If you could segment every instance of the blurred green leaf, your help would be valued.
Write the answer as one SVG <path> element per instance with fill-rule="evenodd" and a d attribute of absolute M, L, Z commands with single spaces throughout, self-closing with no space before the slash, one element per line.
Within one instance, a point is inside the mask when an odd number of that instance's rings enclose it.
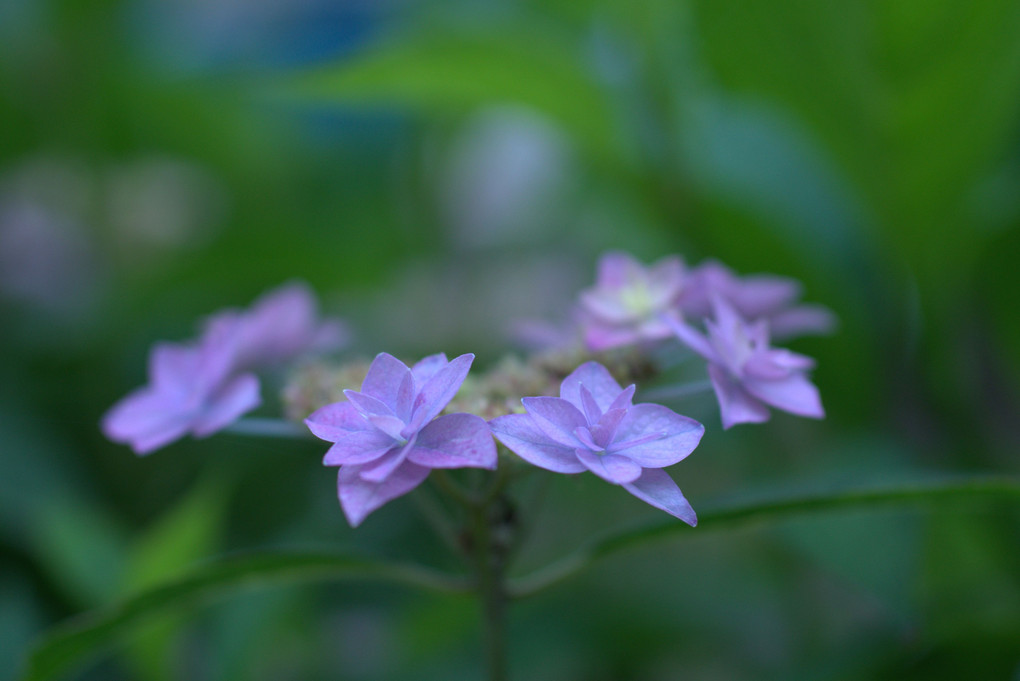
<path fill-rule="evenodd" d="M 0 681 L 10 681 L 16 677 L 17 666 L 27 646 L 31 641 L 31 632 L 39 630 L 45 620 L 39 604 L 35 601 L 31 581 L 21 571 L 7 569 L 0 577 L 0 653 Z"/>
<path fill-rule="evenodd" d="M 286 91 L 315 101 L 340 104 L 405 105 L 441 114 L 457 113 L 483 106 L 514 104 L 530 107 L 562 125 L 597 160 L 621 159 L 620 135 L 609 98 L 563 40 L 550 40 L 539 34 L 507 31 L 490 35 L 432 34 L 383 47 L 372 52 L 302 75 Z"/>
<path fill-rule="evenodd" d="M 179 575 L 183 570 L 214 551 L 222 530 L 223 519 L 228 497 L 225 487 L 217 481 L 207 480 L 199 485 L 175 507 L 171 509 L 137 540 L 131 550 L 125 576 L 123 592 L 129 594 L 140 591 Z"/>
<path fill-rule="evenodd" d="M 966 220 L 968 196 L 1015 132 L 1020 102 L 1020 13 L 1014 0 L 945 0 L 935 8 L 908 3 L 817 3 L 806 0 L 781 0 L 767 4 L 695 2 L 706 59 L 725 90 L 765 98 L 792 111 L 831 151 L 864 194 L 876 216 L 881 242 L 895 251 L 924 284 L 944 294 L 953 292 L 960 278 L 972 264 L 980 242 L 974 232 L 961 226 Z"/>
<path fill-rule="evenodd" d="M 207 479 L 198 484 L 194 490 L 161 518 L 136 542 L 128 557 L 123 591 L 124 595 L 138 593 L 178 576 L 203 557 L 215 553 L 223 530 L 224 514 L 229 498 L 225 486 L 217 479 Z M 157 681 L 168 681 L 175 677 L 173 648 L 183 621 L 181 614 L 170 612 L 135 630 L 126 655 L 139 677 Z"/>
<path fill-rule="evenodd" d="M 127 548 L 126 533 L 110 514 L 98 505 L 68 495 L 40 510 L 34 524 L 33 540 L 36 552 L 53 578 L 79 607 L 93 608 L 115 597 L 123 573 Z"/>
<path fill-rule="evenodd" d="M 186 576 L 132 596 L 113 606 L 82 615 L 56 627 L 39 641 L 29 655 L 23 681 L 40 681 L 56 678 L 98 653 L 116 638 L 131 631 L 139 624 L 170 609 L 190 607 L 244 588 L 317 581 L 352 580 L 381 581 L 449 592 L 464 592 L 471 588 L 469 581 L 421 567 L 392 563 L 384 560 L 337 554 L 275 552 L 226 557 L 196 569 Z"/>

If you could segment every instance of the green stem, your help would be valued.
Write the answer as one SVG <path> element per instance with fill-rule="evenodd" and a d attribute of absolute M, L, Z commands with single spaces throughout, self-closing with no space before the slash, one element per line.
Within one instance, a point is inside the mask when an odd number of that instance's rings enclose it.
<path fill-rule="evenodd" d="M 303 439 L 309 439 L 312 435 L 307 428 L 302 425 L 293 422 L 280 419 L 264 418 L 245 418 L 226 427 L 223 432 L 249 436 Z"/>
<path fill-rule="evenodd" d="M 483 641 L 488 681 L 506 681 L 506 667 L 505 627 L 507 598 L 505 588 L 505 575 L 504 552 L 494 539 L 489 511 L 490 506 L 476 506 L 473 511 L 474 537 L 474 551 L 478 593 L 481 600 Z"/>

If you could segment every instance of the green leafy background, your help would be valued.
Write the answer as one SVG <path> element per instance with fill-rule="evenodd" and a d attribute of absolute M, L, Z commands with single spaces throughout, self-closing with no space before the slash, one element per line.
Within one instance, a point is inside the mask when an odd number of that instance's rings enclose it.
<path fill-rule="evenodd" d="M 843 3 L 682 0 L 344 3 L 159 3 L 154 0 L 14 0 L 0 7 L 0 234 L 0 509 L 0 681 L 21 678 L 140 679 L 480 679 L 477 608 L 455 576 L 459 569 L 407 498 L 390 503 L 353 532 L 335 504 L 335 471 L 321 467 L 318 443 L 224 436 L 180 442 L 143 459 L 103 439 L 96 424 L 112 403 L 143 382 L 147 348 L 158 339 L 186 339 L 202 316 L 297 277 L 315 286 L 327 311 L 347 318 L 358 333 L 348 356 L 475 352 L 482 367 L 512 347 L 503 327 L 515 315 L 557 319 L 606 248 L 626 249 L 647 262 L 678 252 L 691 264 L 712 256 L 743 272 L 771 272 L 803 280 L 807 300 L 828 305 L 841 319 L 837 334 L 793 343 L 820 361 L 815 375 L 829 416 L 820 423 L 777 414 L 768 425 L 722 431 L 714 405 L 696 398 L 673 405 L 707 424 L 704 444 L 672 473 L 705 520 L 700 528 L 659 529 L 660 515 L 590 476 L 551 479 L 528 546 L 512 572 L 521 588 L 541 583 L 543 565 L 588 567 L 513 605 L 509 625 L 512 679 L 1014 679 L 1020 672 L 1020 520 L 1014 483 L 1020 470 L 1020 5 L 1014 0 L 957 0 Z M 956 491 L 878 499 L 772 514 L 769 504 L 918 482 Z M 33 227 L 28 251 L 4 231 L 25 203 L 51 218 L 55 232 Z M 46 642 L 111 621 L 122 622 L 113 641 L 79 638 L 73 662 Z M 7 283 L 26 269 L 49 295 Z M 725 510 L 750 507 L 755 522 L 725 524 Z M 643 529 L 615 550 L 612 537 L 635 525 Z M 283 376 L 266 384 L 270 415 Z M 490 164 L 462 166 L 484 151 Z"/>

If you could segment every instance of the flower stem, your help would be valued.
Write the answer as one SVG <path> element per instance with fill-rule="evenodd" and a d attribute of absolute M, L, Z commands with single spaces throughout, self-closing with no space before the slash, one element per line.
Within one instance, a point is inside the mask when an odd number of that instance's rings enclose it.
<path fill-rule="evenodd" d="M 223 432 L 249 436 L 306 439 L 311 435 L 308 429 L 300 424 L 280 419 L 264 418 L 247 418 L 238 421 L 225 428 Z"/>
<path fill-rule="evenodd" d="M 507 677 L 505 638 L 505 627 L 507 599 L 505 584 L 505 552 L 493 532 L 492 519 L 490 514 L 491 506 L 477 506 L 473 512 L 474 538 L 474 554 L 478 593 L 481 601 L 483 642 L 488 681 L 505 681 Z"/>

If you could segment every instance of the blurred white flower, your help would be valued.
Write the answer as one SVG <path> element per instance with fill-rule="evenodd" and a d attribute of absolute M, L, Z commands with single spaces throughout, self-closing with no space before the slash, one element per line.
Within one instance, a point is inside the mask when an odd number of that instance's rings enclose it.
<path fill-rule="evenodd" d="M 165 157 L 146 157 L 114 167 L 107 174 L 105 192 L 107 219 L 120 246 L 131 254 L 133 260 L 139 256 L 143 258 L 156 252 L 198 246 L 207 242 L 222 223 L 227 205 L 225 192 L 214 177 L 195 164 L 183 160 Z"/>
<path fill-rule="evenodd" d="M 452 145 L 440 182 L 440 196 L 443 213 L 457 244 L 466 247 L 489 247 L 535 240 L 563 219 L 574 173 L 571 150 L 565 136 L 548 120 L 525 108 L 508 107 L 485 110 L 470 121 Z"/>

